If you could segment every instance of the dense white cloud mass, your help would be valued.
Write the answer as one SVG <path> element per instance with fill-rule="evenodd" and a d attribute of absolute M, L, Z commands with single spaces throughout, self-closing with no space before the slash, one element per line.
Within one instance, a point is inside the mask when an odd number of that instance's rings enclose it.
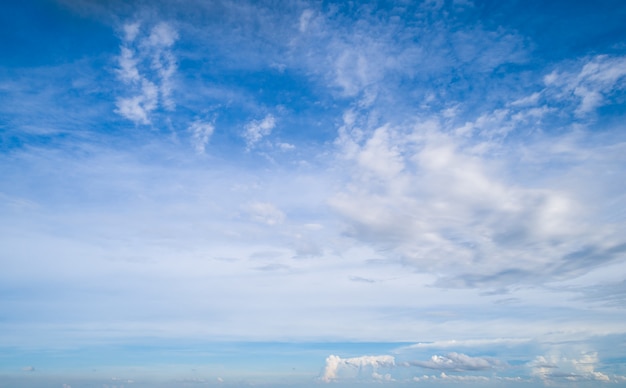
<path fill-rule="evenodd" d="M 343 358 L 333 355 L 326 358 L 326 365 L 320 380 L 325 382 L 329 382 L 337 379 L 342 371 L 350 372 L 352 370 L 357 370 L 359 374 L 364 369 L 371 368 L 371 376 L 378 381 L 379 379 L 388 380 L 387 374 L 383 375 L 377 373 L 377 369 L 383 367 L 393 367 L 395 364 L 395 360 L 393 356 L 386 355 L 374 356 L 363 356 L 351 358 Z"/>
<path fill-rule="evenodd" d="M 614 375 L 610 376 L 596 370 L 599 360 L 596 352 L 584 352 L 577 358 L 570 358 L 554 354 L 549 356 L 537 356 L 533 361 L 528 364 L 532 369 L 533 375 L 537 376 L 547 385 L 552 385 L 567 382 L 571 383 L 576 382 L 592 381 L 606 383 L 620 383 L 626 381 L 626 377 L 619 375 Z"/>
<path fill-rule="evenodd" d="M 365 356 L 349 358 L 344 358 L 334 355 L 327 357 L 325 367 L 320 378 L 323 382 L 345 381 L 410 381 L 415 382 L 432 381 L 463 382 L 470 383 L 496 381 L 523 381 L 519 377 L 471 375 L 457 374 L 460 373 L 503 370 L 511 367 L 507 364 L 492 357 L 473 357 L 460 353 L 451 352 L 445 355 L 434 355 L 427 361 L 404 361 L 398 362 L 395 357 L 386 355 L 380 356 Z M 422 369 L 434 369 L 442 372 L 438 375 L 417 375 Z M 531 368 L 535 368 L 536 364 L 530 363 Z"/>
<path fill-rule="evenodd" d="M 349 222 L 351 234 L 357 238 L 393 250 L 409 263 L 424 271 L 451 269 L 481 274 L 483 280 L 475 276 L 466 282 L 488 283 L 491 276 L 497 281 L 497 275 L 513 271 L 519 281 L 524 281 L 528 274 L 543 270 L 537 267 L 549 264 L 537 258 L 552 255 L 551 265 L 563 255 L 576 248 L 568 246 L 569 239 L 583 237 L 594 242 L 592 231 L 580 227 L 577 218 L 576 203 L 565 193 L 550 189 L 525 189 L 502 181 L 485 163 L 483 158 L 457 139 L 443 132 L 437 122 L 429 122 L 403 134 L 394 131 L 395 144 L 388 144 L 388 130 L 380 127 L 361 147 L 352 143 L 345 146 L 352 149 L 344 153 L 355 160 L 356 168 L 349 190 L 339 194 L 330 202 Z M 375 169 L 370 161 L 377 160 Z M 502 279 L 508 283 L 512 279 Z"/>
<path fill-rule="evenodd" d="M 334 384 L 544 386 L 626 384 L 623 344 L 626 337 L 626 35 L 623 28 L 626 8 L 620 1 L 570 2 L 433 1 L 353 2 L 191 0 L 182 2 L 61 0 L 1 5 L 0 24 L 5 27 L 0 70 L 0 356 L 0 386 L 95 386 L 129 384 L 138 387 L 205 385 L 244 386 L 293 386 Z"/>

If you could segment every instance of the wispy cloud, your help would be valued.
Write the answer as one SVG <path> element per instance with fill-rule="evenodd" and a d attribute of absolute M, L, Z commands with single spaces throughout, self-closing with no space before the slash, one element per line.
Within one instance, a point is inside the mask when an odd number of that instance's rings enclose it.
<path fill-rule="evenodd" d="M 274 204 L 266 202 L 261 202 L 255 201 L 245 206 L 252 220 L 265 224 L 270 225 L 274 225 L 282 223 L 285 219 L 285 214 L 278 208 Z"/>
<path fill-rule="evenodd" d="M 293 59 L 300 65 L 304 64 L 321 77 L 344 98 L 356 99 L 357 106 L 364 108 L 374 107 L 373 103 L 384 104 L 394 101 L 399 107 L 405 102 L 394 96 L 393 89 L 402 88 L 402 81 L 412 83 L 435 76 L 447 78 L 451 69 L 461 73 L 486 73 L 503 64 L 524 62 L 527 57 L 526 43 L 520 35 L 502 30 L 488 30 L 478 24 L 457 30 L 455 19 L 472 7 L 430 7 L 418 3 L 379 12 L 376 16 L 364 12 L 356 24 L 347 16 L 336 13 L 331 6 L 329 10 L 306 8 L 299 15 L 299 32 L 291 41 Z M 354 26 L 346 29 L 345 24 Z M 409 19 L 405 15 L 415 15 Z"/>
<path fill-rule="evenodd" d="M 263 138 L 270 135 L 276 124 L 276 119 L 272 114 L 268 114 L 261 120 L 254 120 L 245 125 L 245 131 L 243 134 L 248 149 L 252 148 Z"/>
<path fill-rule="evenodd" d="M 495 345 L 511 345 L 522 344 L 530 342 L 530 338 L 491 338 L 487 339 L 453 340 L 427 342 L 429 343 L 419 343 L 411 345 L 398 349 L 400 351 L 411 349 L 417 349 L 424 348 L 422 349 L 436 348 L 440 349 L 451 348 L 460 348 L 458 347 L 466 348 L 491 347 Z"/>
<path fill-rule="evenodd" d="M 626 57 L 599 55 L 594 57 L 581 60 L 569 69 L 556 70 L 544 77 L 544 81 L 549 91 L 554 94 L 556 98 L 563 100 L 574 100 L 576 108 L 574 112 L 578 116 L 583 116 L 592 112 L 597 108 L 606 103 L 608 98 L 617 91 L 626 89 L 626 84 L 624 80 L 626 76 Z"/>
<path fill-rule="evenodd" d="M 200 121 L 194 121 L 189 128 L 192 136 L 192 142 L 196 152 L 201 154 L 205 152 L 206 145 L 208 144 L 211 137 L 215 129 L 214 125 L 211 123 Z"/>
<path fill-rule="evenodd" d="M 485 376 L 461 375 L 449 375 L 442 371 L 440 375 L 424 375 L 420 377 L 414 377 L 412 381 L 419 382 L 438 382 L 440 381 L 445 383 L 448 382 L 463 384 L 480 383 L 487 383 L 493 380 L 489 377 Z M 497 381 L 502 379 L 495 378 L 496 382 Z"/>
<path fill-rule="evenodd" d="M 172 79 L 176 70 L 176 60 L 171 50 L 178 37 L 177 32 L 167 24 L 162 22 L 151 28 L 149 34 L 142 34 L 142 25 L 138 22 L 123 25 L 122 44 L 120 48 L 118 75 L 120 79 L 128 89 L 123 92 L 124 97 L 118 97 L 116 102 L 117 108 L 117 113 L 137 124 L 147 125 L 151 123 L 151 114 L 160 106 L 167 110 L 172 110 L 175 106 L 172 96 Z"/>

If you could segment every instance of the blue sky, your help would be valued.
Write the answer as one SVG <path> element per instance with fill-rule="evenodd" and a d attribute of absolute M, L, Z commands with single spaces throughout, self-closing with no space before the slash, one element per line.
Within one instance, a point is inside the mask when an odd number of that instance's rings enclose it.
<path fill-rule="evenodd" d="M 0 386 L 46 387 L 323 386 L 626 386 L 626 24 L 626 5 L 621 1 L 383 1 L 379 2 L 249 1 L 72 1 L 7 2 L 0 16 Z"/>

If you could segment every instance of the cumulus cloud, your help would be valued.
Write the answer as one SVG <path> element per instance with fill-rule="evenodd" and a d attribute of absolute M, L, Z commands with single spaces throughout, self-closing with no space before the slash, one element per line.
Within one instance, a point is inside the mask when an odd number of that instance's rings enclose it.
<path fill-rule="evenodd" d="M 245 126 L 245 131 L 243 135 L 247 145 L 247 148 L 250 149 L 254 147 L 262 138 L 269 135 L 276 124 L 276 120 L 272 114 L 268 114 L 266 117 L 261 120 L 256 120 L 252 121 Z"/>
<path fill-rule="evenodd" d="M 531 362 L 528 365 L 531 369 L 533 375 L 544 381 L 547 385 L 556 382 L 596 381 L 597 382 L 619 382 L 624 381 L 624 376 L 616 375 L 610 376 L 596 370 L 599 360 L 597 352 L 585 352 L 580 354 L 578 358 L 572 358 L 555 354 L 544 356 L 538 356 Z"/>
<path fill-rule="evenodd" d="M 473 371 L 488 370 L 503 367 L 505 364 L 498 360 L 492 358 L 480 357 L 473 357 L 460 353 L 453 352 L 445 355 L 433 355 L 430 360 L 424 361 L 412 361 L 408 363 L 411 365 L 431 369 L 457 371 Z"/>
<path fill-rule="evenodd" d="M 172 78 L 176 70 L 176 59 L 170 49 L 178 38 L 177 32 L 166 23 L 159 23 L 152 28 L 147 35 L 142 33 L 141 24 L 136 22 L 123 25 L 123 35 L 118 58 L 118 66 L 117 73 L 125 88 L 124 95 L 116 99 L 116 113 L 138 124 L 147 125 L 151 123 L 151 115 L 160 105 L 167 110 L 172 110 L 175 104 L 171 96 L 172 90 Z"/>
<path fill-rule="evenodd" d="M 383 367 L 391 367 L 395 366 L 395 357 L 387 355 L 369 356 L 363 356 L 351 358 L 344 358 L 334 355 L 330 355 L 326 360 L 326 364 L 322 375 L 321 380 L 325 382 L 331 382 L 341 377 L 341 371 L 353 370 L 361 371 L 368 368 L 371 369 L 371 377 L 378 380 L 391 380 L 391 376 L 386 374 L 378 374 L 376 369 Z"/>
<path fill-rule="evenodd" d="M 541 282 L 547 279 L 573 277 L 592 267 L 617 259 L 623 250 L 624 240 L 615 229 L 593 224 L 587 204 L 580 197 L 581 188 L 574 182 L 566 186 L 552 183 L 544 177 L 551 171 L 542 170 L 542 176 L 530 174 L 542 164 L 561 163 L 562 168 L 574 168 L 584 155 L 602 155 L 604 144 L 593 150 L 586 144 L 584 136 L 555 139 L 542 135 L 524 141 L 518 134 L 540 124 L 545 117 L 554 113 L 554 107 L 541 100 L 543 93 L 533 93 L 503 108 L 479 114 L 475 119 L 461 124 L 449 119 L 445 112 L 420 119 L 411 126 L 406 124 L 372 126 L 360 111 L 346 110 L 336 141 L 339 157 L 349 169 L 349 182 L 328 203 L 346 222 L 346 234 L 365 244 L 372 245 L 420 271 L 441 273 L 438 285 L 450 287 L 499 287 L 516 283 Z M 613 77 L 598 77 L 615 81 L 622 72 L 615 70 Z M 520 171 L 526 174 L 522 180 L 510 179 Z M 555 183 L 564 172 L 555 172 Z M 505 143 L 520 144 L 517 148 Z"/>
<path fill-rule="evenodd" d="M 616 229 L 594 221 L 592 206 L 581 194 L 586 190 L 574 182 L 563 185 L 563 176 L 576 174 L 577 165 L 608 151 L 609 145 L 590 148 L 581 127 L 574 127 L 562 137 L 542 134 L 546 121 L 559 119 L 562 114 L 586 115 L 607 102 L 626 87 L 624 57 L 598 56 L 582 60 L 546 76 L 544 84 L 496 108 L 477 112 L 470 121 L 459 113 L 460 105 L 422 116 L 413 126 L 373 120 L 374 113 L 358 108 L 347 109 L 336 140 L 339 158 L 349 162 L 350 182 L 328 202 L 346 221 L 345 234 L 421 271 L 441 273 L 438 285 L 445 287 L 505 287 L 512 284 L 539 283 L 551 279 L 571 278 L 599 265 L 619 259 L 625 241 Z M 345 93 L 350 95 L 366 89 L 367 67 L 373 64 L 366 49 L 357 53 L 346 52 L 337 57 L 337 74 L 341 75 L 341 64 L 349 59 L 353 70 L 352 79 L 339 77 Z M 479 51 L 466 38 L 494 34 L 481 29 L 456 35 L 464 50 L 460 58 L 470 62 Z M 558 164 L 562 170 L 548 179 L 546 170 Z M 483 63 L 486 69 L 506 58 L 493 56 L 494 63 Z M 519 38 L 510 35 L 509 48 L 519 44 Z M 606 167 L 599 167 L 596 176 L 602 175 Z M 522 179 L 510 179 L 521 172 Z M 512 53 L 508 60 L 516 61 Z M 367 39 L 358 42 L 364 46 Z"/>
<path fill-rule="evenodd" d="M 471 241 L 480 244 L 492 245 L 501 233 L 506 233 L 506 223 L 520 212 L 536 211 L 541 218 L 543 197 L 558 197 L 556 193 L 525 191 L 511 187 L 507 187 L 490 173 L 480 158 L 463 150 L 454 138 L 436 129 L 425 132 L 419 125 L 412 133 L 401 134 L 396 130 L 395 142 L 390 142 L 389 129 L 383 127 L 378 129 L 360 145 L 353 139 L 341 139 L 342 155 L 355 160 L 357 169 L 349 190 L 338 194 L 331 202 L 332 206 L 350 222 L 354 236 L 365 241 L 376 241 L 392 249 L 417 266 L 429 269 L 451 265 L 451 261 L 461 266 L 474 261 L 479 251 L 464 242 Z M 489 217 L 483 218 L 480 235 L 470 236 L 472 229 L 466 223 L 482 222 L 473 217 L 491 213 Z M 526 229 L 526 233 L 537 233 L 533 226 L 518 225 L 514 226 Z"/>

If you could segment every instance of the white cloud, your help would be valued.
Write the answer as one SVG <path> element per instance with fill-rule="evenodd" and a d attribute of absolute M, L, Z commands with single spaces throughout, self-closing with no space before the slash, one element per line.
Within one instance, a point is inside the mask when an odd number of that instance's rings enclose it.
<path fill-rule="evenodd" d="M 162 22 L 156 25 L 152 30 L 148 38 L 148 41 L 151 46 L 158 47 L 169 47 L 173 45 L 178 38 L 178 34 L 169 24 Z"/>
<path fill-rule="evenodd" d="M 117 109 L 116 112 L 136 123 L 145 125 L 150 124 L 149 114 L 157 108 L 158 94 L 158 89 L 153 83 L 147 80 L 143 79 L 141 83 L 141 94 L 132 97 L 124 98 L 119 98 L 116 102 Z"/>
<path fill-rule="evenodd" d="M 177 32 L 166 23 L 160 23 L 154 27 L 148 39 L 153 48 L 153 54 L 151 66 L 157 73 L 160 79 L 159 89 L 161 94 L 161 100 L 164 107 L 169 110 L 173 110 L 175 103 L 171 97 L 172 89 L 172 78 L 174 75 L 177 67 L 175 57 L 169 49 L 175 42 L 178 38 Z"/>
<path fill-rule="evenodd" d="M 266 202 L 253 202 L 245 206 L 252 220 L 254 221 L 272 226 L 273 225 L 281 224 L 285 219 L 285 214 L 273 204 Z"/>
<path fill-rule="evenodd" d="M 136 23 L 128 23 L 123 26 L 124 36 L 124 40 L 127 42 L 131 42 L 135 40 L 139 33 L 141 24 L 138 22 L 134 22 Z"/>
<path fill-rule="evenodd" d="M 116 113 L 138 124 L 145 125 L 151 124 L 151 115 L 160 106 L 168 110 L 174 109 L 175 104 L 171 96 L 173 88 L 172 79 L 176 70 L 176 60 L 170 49 L 179 36 L 167 23 L 160 23 L 151 29 L 149 36 L 141 38 L 141 25 L 137 22 L 124 25 L 124 35 L 118 59 L 119 66 L 117 73 L 126 90 L 125 95 L 117 98 L 116 103 Z"/>
<path fill-rule="evenodd" d="M 288 143 L 278 143 L 277 145 L 281 150 L 286 151 L 294 150 L 296 147 L 295 145 Z"/>
<path fill-rule="evenodd" d="M 358 128 L 363 121 L 352 111 L 346 112 L 336 143 L 339 147 L 337 157 L 345 161 L 349 176 L 345 185 L 328 203 L 345 221 L 346 233 L 357 241 L 387 252 L 390 260 L 399 259 L 419 271 L 433 271 L 442 274 L 439 285 L 451 287 L 488 287 L 544 281 L 553 277 L 571 277 L 598 261 L 571 260 L 586 251 L 606 260 L 612 260 L 617 256 L 613 252 L 621 246 L 621 239 L 615 230 L 592 224 L 575 183 L 568 187 L 553 184 L 544 178 L 541 185 L 529 183 L 528 176 L 523 180 L 511 179 L 515 170 L 524 168 L 519 149 L 501 145 L 512 131 L 529 124 L 518 116 L 519 110 L 498 110 L 481 116 L 469 126 L 474 136 L 439 117 L 419 121 L 412 127 L 387 125 L 370 130 Z M 579 158 L 581 152 L 592 153 L 582 138 L 570 141 L 568 156 Z M 546 138 L 544 145 L 555 148 L 559 143 Z M 553 151 L 542 155 L 552 158 L 560 157 Z M 532 107 L 522 111 L 530 112 Z"/>
<path fill-rule="evenodd" d="M 321 378 L 324 382 L 329 382 L 338 378 L 337 374 L 338 370 L 342 364 L 343 360 L 339 356 L 331 355 L 326 359 L 326 364 Z"/>
<path fill-rule="evenodd" d="M 398 151 L 389 138 L 390 134 L 387 127 L 382 127 L 375 130 L 371 138 L 367 140 L 357 158 L 358 163 L 366 169 L 371 171 L 383 179 L 392 179 L 398 175 L 404 167 Z"/>
<path fill-rule="evenodd" d="M 491 31 L 475 25 L 461 31 L 440 19 L 436 24 L 428 22 L 436 17 L 445 3 L 441 0 L 438 7 L 415 6 L 409 11 L 420 16 L 417 23 L 395 15 L 391 12 L 383 17 L 369 12 L 361 14 L 357 24 L 331 9 L 327 12 L 304 10 L 300 15 L 298 25 L 300 33 L 291 40 L 291 56 L 298 66 L 304 65 L 324 80 L 327 86 L 336 90 L 341 97 L 352 99 L 360 108 L 371 108 L 379 100 L 395 100 L 402 105 L 406 103 L 397 91 L 400 82 L 426 78 L 447 73 L 453 68 L 456 73 L 488 72 L 502 64 L 525 61 L 527 52 L 523 39 L 519 36 L 501 29 Z"/>
<path fill-rule="evenodd" d="M 380 378 L 385 379 L 391 379 L 391 377 L 387 378 L 386 375 L 380 375 L 376 372 L 377 368 L 384 367 L 393 367 L 395 364 L 395 357 L 387 355 L 371 356 L 363 356 L 351 358 L 344 358 L 334 355 L 330 355 L 326 360 L 326 364 L 322 375 L 321 380 L 325 382 L 331 382 L 341 377 L 341 372 L 347 369 L 349 371 L 360 370 L 368 367 L 372 369 L 372 377 L 376 379 Z"/>
<path fill-rule="evenodd" d="M 545 356 L 538 356 L 531 362 L 528 365 L 531 369 L 533 375 L 543 380 L 546 385 L 551 385 L 554 383 L 564 382 L 591 381 L 607 383 L 610 382 L 621 382 L 625 380 L 625 377 L 620 375 L 610 375 L 597 371 L 599 360 L 597 352 L 583 352 L 576 358 L 568 357 L 555 353 Z"/>
<path fill-rule="evenodd" d="M 120 67 L 118 73 L 123 81 L 128 82 L 133 82 L 141 80 L 137 66 L 138 62 L 134 55 L 133 51 L 127 47 L 121 47 L 121 52 L 120 56 L 118 60 Z"/>
<path fill-rule="evenodd" d="M 485 383 L 491 381 L 490 377 L 483 376 L 461 375 L 450 375 L 443 372 L 439 375 L 424 375 L 420 377 L 414 377 L 412 381 L 419 382 L 435 382 L 439 381 L 444 382 L 467 383 Z"/>
<path fill-rule="evenodd" d="M 500 345 L 505 345 L 512 346 L 530 342 L 530 338 L 490 338 L 486 339 L 451 340 L 446 340 L 423 343 L 418 343 L 397 349 L 400 351 L 411 349 L 429 349 L 436 348 L 438 349 L 455 347 L 468 347 L 472 348 L 483 347 L 490 347 Z"/>
<path fill-rule="evenodd" d="M 386 31 L 378 26 L 364 26 L 348 34 L 331 16 L 305 9 L 300 16 L 299 25 L 300 35 L 295 37 L 291 43 L 293 48 L 292 56 L 296 61 L 309 67 L 313 72 L 318 73 L 335 89 L 344 97 L 366 97 L 362 93 L 369 95 L 362 101 L 371 100 L 364 105 L 371 105 L 377 93 L 378 85 L 376 85 L 392 67 L 399 54 L 390 50 L 397 47 L 389 41 L 390 32 Z M 379 34 L 368 31 L 367 27 L 378 30 Z"/>
<path fill-rule="evenodd" d="M 589 137 L 582 126 L 551 125 L 557 116 L 572 111 L 588 112 L 611 99 L 611 93 L 622 86 L 621 69 L 577 66 L 548 75 L 545 90 L 523 90 L 508 103 L 505 99 L 464 105 L 450 88 L 467 83 L 463 96 L 471 100 L 482 84 L 475 78 L 492 77 L 487 70 L 505 61 L 517 42 L 505 32 L 453 35 L 419 14 L 420 24 L 403 30 L 384 14 L 379 23 L 366 14 L 356 24 L 317 10 L 289 13 L 289 33 L 258 47 L 259 57 L 237 63 L 223 53 L 249 59 L 249 48 L 266 38 L 263 29 L 273 29 L 262 5 L 224 2 L 225 14 L 240 6 L 246 8 L 246 17 L 236 18 L 241 41 L 255 37 L 246 47 L 220 41 L 230 27 L 212 15 L 218 26 L 195 26 L 204 40 L 185 40 L 185 80 L 197 87 L 186 92 L 197 100 L 197 118 L 210 102 L 200 90 L 222 70 L 236 75 L 243 65 L 248 75 L 274 65 L 286 80 L 304 78 L 302 96 L 320 98 L 297 121 L 310 113 L 322 128 L 312 145 L 284 131 L 286 143 L 271 143 L 270 151 L 298 150 L 283 154 L 280 167 L 239 161 L 237 153 L 210 159 L 189 157 L 168 142 L 162 131 L 154 132 L 149 149 L 128 143 L 128 150 L 111 149 L 115 143 L 79 144 L 86 151 L 78 163 L 43 152 L 42 164 L 22 162 L 40 157 L 17 148 L 4 156 L 3 172 L 17 171 L 4 182 L 9 195 L 36 201 L 40 208 L 3 213 L 4 283 L 65 284 L 64 294 L 91 296 L 54 309 L 62 317 L 81 306 L 82 318 L 42 331 L 30 324 L 2 331 L 5 343 L 97 341 L 104 335 L 259 340 L 350 338 L 363 341 L 421 339 L 412 349 L 439 348 L 422 357 L 424 365 L 442 369 L 484 367 L 479 358 L 445 355 L 450 349 L 469 353 L 468 347 L 534 347 L 543 333 L 563 330 L 550 338 L 584 340 L 593 334 L 622 333 L 622 313 L 571 299 L 571 292 L 517 286 L 576 276 L 613 258 L 616 269 L 623 254 L 623 145 L 597 130 Z M 177 31 L 164 24 L 125 25 L 117 65 L 124 92 L 119 94 L 116 109 L 120 115 L 139 124 L 160 123 L 160 109 L 175 109 Z M 193 109 L 181 109 L 173 126 L 181 130 L 200 154 L 213 142 L 214 122 L 188 120 Z M 239 125 L 249 148 L 267 145 L 277 120 L 264 113 Z M 496 297 L 477 291 L 430 288 L 438 276 L 443 286 L 508 288 L 517 305 L 491 305 Z M 252 90 L 244 102 L 213 96 L 227 112 L 258 112 L 268 101 Z M 327 147 L 339 109 L 346 109 L 335 160 Z M 357 362 L 339 358 L 329 373 L 340 377 L 358 373 Z M 362 377 L 383 380 L 395 377 L 376 363 L 365 363 Z M 578 375 L 608 374 L 604 366 L 588 368 L 583 357 L 569 367 Z M 271 57 L 275 42 L 297 35 L 301 35 L 285 55 Z M 251 85 L 219 79 L 220 88 L 241 91 Z M 538 340 L 478 339 L 512 334 Z M 446 70 L 456 60 L 454 75 L 459 82 L 448 82 Z M 131 311 L 132 317 L 114 322 L 116 311 Z M 444 83 L 427 91 L 426 77 Z M 495 100 L 508 93 L 493 84 Z M 482 44 L 496 48 L 480 59 Z M 563 74 L 571 76 L 572 84 L 557 84 Z M 510 68 L 503 66 L 496 71 L 499 81 Z M 45 307 L 47 294 L 31 300 Z M 281 115 L 298 113 L 288 105 Z M 554 112 L 565 97 L 570 104 Z M 181 27 L 186 39 L 192 25 Z M 275 252 L 271 259 L 256 253 Z M 155 163 L 155 154 L 168 159 Z M 77 292 L 86 286 L 95 292 Z M 183 303 L 151 303 L 165 300 Z"/>
<path fill-rule="evenodd" d="M 385 382 L 395 381 L 391 375 L 390 373 L 382 374 L 376 373 L 378 372 L 373 372 L 372 374 L 372 378 L 377 381 L 387 381 Z"/>
<path fill-rule="evenodd" d="M 313 11 L 309 9 L 305 9 L 302 13 L 299 20 L 299 29 L 301 33 L 305 33 L 307 30 L 312 19 L 314 15 Z"/>
<path fill-rule="evenodd" d="M 207 380 L 200 378 L 195 377 L 193 378 L 184 378 L 177 381 L 181 383 L 185 385 L 183 386 L 196 385 L 203 385 L 207 384 Z M 114 387 L 110 387 L 112 388 L 116 388 L 115 385 Z M 102 387 L 105 388 L 107 387 Z"/>
<path fill-rule="evenodd" d="M 429 361 L 413 361 L 409 362 L 410 365 L 417 366 L 424 368 L 441 370 L 462 371 L 470 371 L 489 370 L 503 367 L 505 364 L 498 360 L 492 358 L 482 357 L 471 357 L 461 353 L 452 352 L 445 355 L 433 355 Z"/>
<path fill-rule="evenodd" d="M 276 124 L 276 120 L 272 114 L 268 114 L 264 119 L 251 121 L 250 123 L 246 124 L 245 129 L 243 136 L 246 141 L 247 147 L 249 149 L 253 148 L 262 138 L 269 135 L 274 128 Z"/>
<path fill-rule="evenodd" d="M 357 50 L 346 48 L 343 53 L 338 56 L 335 66 L 335 82 L 343 91 L 348 96 L 354 96 L 374 81 L 373 77 L 375 72 L 372 68 L 371 58 L 367 58 L 362 53 Z"/>
<path fill-rule="evenodd" d="M 547 87 L 546 92 L 558 101 L 568 100 L 574 95 L 578 101 L 574 113 L 579 116 L 585 116 L 604 104 L 608 95 L 617 90 L 624 90 L 626 86 L 624 80 L 626 76 L 626 57 L 613 57 L 605 55 L 599 55 L 592 58 L 587 58 L 579 62 L 576 68 L 571 70 L 555 71 L 544 77 L 544 81 Z"/>
<path fill-rule="evenodd" d="M 200 121 L 196 121 L 191 124 L 188 130 L 191 132 L 192 142 L 197 153 L 204 153 L 207 145 L 215 129 L 213 124 L 205 122 Z"/>

